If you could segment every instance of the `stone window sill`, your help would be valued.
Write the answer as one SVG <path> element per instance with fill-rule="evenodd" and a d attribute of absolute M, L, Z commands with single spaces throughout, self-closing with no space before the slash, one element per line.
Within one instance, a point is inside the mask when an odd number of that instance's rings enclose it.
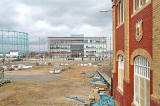
<path fill-rule="evenodd" d="M 124 23 L 125 22 L 122 23 L 116 27 L 116 29 L 120 28 Z"/>
<path fill-rule="evenodd" d="M 122 95 L 123 95 L 123 91 L 119 88 L 117 86 L 117 91 Z"/>

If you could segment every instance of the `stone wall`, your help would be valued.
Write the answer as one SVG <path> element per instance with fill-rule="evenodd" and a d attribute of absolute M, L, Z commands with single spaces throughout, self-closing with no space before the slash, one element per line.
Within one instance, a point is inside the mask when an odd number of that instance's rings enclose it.
<path fill-rule="evenodd" d="M 153 46 L 152 44 L 153 50 L 153 67 L 152 65 L 153 71 L 153 92 L 152 99 L 156 101 L 154 102 L 160 103 L 160 0 L 152 0 L 152 4 L 153 10 L 152 9 L 153 17 L 153 29 L 152 27 L 153 31 Z"/>

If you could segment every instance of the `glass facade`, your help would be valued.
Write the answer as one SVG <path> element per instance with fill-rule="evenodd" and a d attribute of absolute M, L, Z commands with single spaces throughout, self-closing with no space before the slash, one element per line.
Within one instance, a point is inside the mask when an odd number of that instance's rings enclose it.
<path fill-rule="evenodd" d="M 60 57 L 64 58 L 69 57 L 84 57 L 88 58 L 92 57 L 96 58 L 97 57 L 101 58 L 105 58 L 107 54 L 107 44 L 106 37 L 49 37 L 48 40 L 48 46 L 50 54 L 55 58 L 60 58 Z"/>
<path fill-rule="evenodd" d="M 21 54 L 25 55 L 28 55 L 29 53 L 29 46 L 28 37 L 28 33 L 22 32 L 13 31 L 5 30 L 0 30 L 0 55 L 3 56 L 9 54 L 10 54 L 11 51 L 17 51 L 18 53 L 18 55 L 23 55 Z"/>
<path fill-rule="evenodd" d="M 84 51 L 85 57 L 101 57 L 101 58 L 106 56 L 107 48 L 107 42 L 105 37 L 85 37 L 84 40 L 84 49 L 85 47 Z"/>

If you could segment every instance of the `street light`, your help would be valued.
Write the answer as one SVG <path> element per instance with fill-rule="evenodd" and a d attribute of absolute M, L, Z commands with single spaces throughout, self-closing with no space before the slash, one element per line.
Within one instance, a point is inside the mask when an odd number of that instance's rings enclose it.
<path fill-rule="evenodd" d="M 100 12 L 106 12 L 104 13 L 108 12 L 111 12 L 113 10 L 100 10 Z"/>
<path fill-rule="evenodd" d="M 101 10 L 98 12 L 107 13 L 112 12 L 112 10 Z M 110 66 L 111 64 L 111 35 L 109 41 L 110 39 Z"/>

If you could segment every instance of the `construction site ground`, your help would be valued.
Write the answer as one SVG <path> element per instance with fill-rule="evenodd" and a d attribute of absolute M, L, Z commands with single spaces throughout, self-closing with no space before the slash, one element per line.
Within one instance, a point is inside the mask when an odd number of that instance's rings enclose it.
<path fill-rule="evenodd" d="M 54 66 L 34 66 L 33 68 L 29 69 L 14 71 L 5 71 L 5 77 L 9 79 L 12 79 L 12 83 L 7 84 L 1 87 L 0 88 L 0 106 L 73 106 L 77 104 L 82 104 L 78 101 L 77 101 L 63 97 L 65 96 L 69 96 L 73 97 L 77 96 L 79 98 L 83 99 L 87 99 L 91 89 L 93 88 L 90 83 L 90 78 L 88 78 L 90 72 L 95 72 L 97 68 L 98 67 L 90 66 L 81 66 L 75 65 L 70 67 L 72 68 L 71 69 L 66 70 L 59 74 L 51 74 L 48 72 L 54 68 Z M 84 72 L 86 73 L 81 73 Z"/>

